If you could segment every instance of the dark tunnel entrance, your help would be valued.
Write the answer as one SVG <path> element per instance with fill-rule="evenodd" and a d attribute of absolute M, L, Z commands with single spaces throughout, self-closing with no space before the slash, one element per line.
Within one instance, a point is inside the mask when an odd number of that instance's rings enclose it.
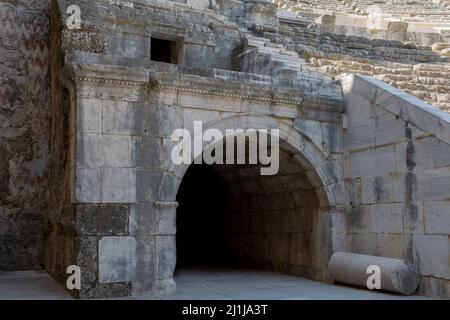
<path fill-rule="evenodd" d="M 228 260 L 225 255 L 226 251 L 226 243 L 224 237 L 225 229 L 224 224 L 227 212 L 229 212 L 228 203 L 226 198 L 228 194 L 226 182 L 222 178 L 217 171 L 210 166 L 203 164 L 201 165 L 192 165 L 187 172 L 180 187 L 177 200 L 180 204 L 177 213 L 177 266 L 226 266 Z"/>
<path fill-rule="evenodd" d="M 187 267 L 220 267 L 265 270 L 279 272 L 312 278 L 316 278 L 316 264 L 317 240 L 314 234 L 316 217 L 320 207 L 315 188 L 308 179 L 305 170 L 297 159 L 290 153 L 280 150 L 280 170 L 275 176 L 261 176 L 259 165 L 191 165 L 184 176 L 177 195 L 179 206 L 177 210 L 177 270 Z"/>

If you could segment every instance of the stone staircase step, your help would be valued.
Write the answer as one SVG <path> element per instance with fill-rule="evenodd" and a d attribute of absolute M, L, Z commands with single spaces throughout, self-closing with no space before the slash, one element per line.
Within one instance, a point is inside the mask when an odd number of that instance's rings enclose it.
<path fill-rule="evenodd" d="M 280 49 L 284 49 L 284 46 L 283 45 L 269 42 L 265 44 L 267 48 L 268 47 Z"/>
<path fill-rule="evenodd" d="M 394 82 L 393 85 L 400 88 L 404 88 L 409 89 L 415 91 L 421 91 L 435 93 L 446 93 L 450 92 L 450 85 L 445 86 L 437 85 L 424 85 L 419 83 L 409 82 Z"/>
<path fill-rule="evenodd" d="M 305 59 L 299 58 L 297 53 L 293 51 L 286 50 L 284 46 L 280 44 L 272 43 L 267 39 L 263 38 L 251 37 L 247 37 L 247 43 L 251 46 L 256 46 L 259 52 L 265 54 L 269 54 L 273 60 L 284 63 L 288 66 L 293 67 L 298 67 L 301 65 L 305 64 Z"/>

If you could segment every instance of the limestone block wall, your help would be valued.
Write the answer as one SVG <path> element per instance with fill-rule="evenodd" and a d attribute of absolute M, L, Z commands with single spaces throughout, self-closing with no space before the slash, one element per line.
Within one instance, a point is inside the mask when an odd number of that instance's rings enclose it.
<path fill-rule="evenodd" d="M 124 296 L 154 291 L 169 292 L 174 291 L 173 272 L 176 261 L 175 235 L 176 193 L 183 174 L 169 168 L 172 143 L 169 137 L 174 129 L 183 127 L 191 129 L 193 120 L 219 121 L 237 114 L 257 113 L 285 121 L 279 125 L 292 124 L 300 113 L 310 126 L 297 128 L 306 131 L 314 127 L 317 148 L 335 156 L 308 154 L 326 180 L 326 185 L 315 184 L 319 194 L 334 204 L 342 199 L 342 192 L 328 166 L 342 167 L 338 153 L 341 145 L 339 124 L 343 101 L 339 84 L 321 79 L 291 82 L 281 78 L 234 73 L 212 68 L 230 69 L 233 48 L 240 42 L 239 28 L 212 10 L 199 10 L 166 2 L 150 1 L 129 7 L 105 5 L 101 2 L 79 2 L 86 20 L 81 30 L 68 30 L 65 26 L 66 8 L 72 1 L 58 1 L 53 8 L 54 31 L 52 35 L 53 51 L 53 113 L 56 118 L 53 129 L 53 193 L 46 254 L 46 269 L 61 282 L 65 282 L 67 265 L 79 265 L 82 270 L 82 289 L 77 295 L 82 298 Z M 151 36 L 181 42 L 183 66 L 150 62 Z M 321 257 L 316 257 L 322 273 L 326 268 L 331 248 Z M 326 243 L 332 243 L 327 220 L 321 225 Z M 244 117 L 229 123 L 231 127 L 249 126 Z M 255 121 L 256 126 L 278 126 L 272 119 L 269 123 Z"/>
<path fill-rule="evenodd" d="M 175 288 L 173 276 L 176 260 L 176 194 L 187 166 L 175 166 L 170 157 L 173 144 L 170 137 L 174 129 L 185 128 L 192 132 L 193 122 L 201 120 L 213 128 L 216 121 L 220 130 L 228 128 L 281 128 L 283 139 L 295 147 L 288 147 L 289 152 L 297 152 L 306 159 L 308 180 L 314 179 L 314 189 L 327 210 L 343 202 L 341 159 L 339 155 L 342 144 L 339 127 L 343 101 L 336 83 L 327 83 L 328 90 L 320 90 L 319 81 L 314 87 L 305 85 L 301 96 L 296 88 L 278 87 L 273 78 L 217 70 L 208 77 L 197 74 L 185 74 L 182 67 L 168 69 L 165 64 L 154 63 L 149 70 L 114 66 L 79 64 L 67 65 L 64 69 L 64 82 L 71 98 L 67 102 L 70 107 L 70 158 L 68 170 L 71 176 L 69 208 L 73 203 L 73 210 L 60 211 L 54 222 L 62 227 L 52 230 L 51 237 L 63 245 L 51 245 L 48 251 L 48 256 L 64 256 L 51 271 L 57 278 L 68 262 L 82 267 L 82 290 L 78 293 L 81 298 L 124 296 L 153 292 L 172 292 Z M 316 232 L 314 236 L 315 252 L 313 258 L 317 273 L 309 276 L 319 279 L 326 277 L 326 264 L 332 251 L 334 241 L 327 211 L 319 212 L 312 210 L 307 214 L 315 216 Z M 293 124 L 300 115 L 307 122 Z M 315 137 L 314 143 L 308 138 L 302 138 L 301 132 L 308 137 Z M 319 101 L 321 105 L 320 111 L 316 105 Z M 317 91 L 305 91 L 315 87 Z"/>
<path fill-rule="evenodd" d="M 74 264 L 83 268 L 81 298 L 121 296 L 154 291 L 169 292 L 174 291 L 176 194 L 186 168 L 176 169 L 170 165 L 171 133 L 181 127 L 191 129 L 194 120 L 231 127 L 281 128 L 286 150 L 306 169 L 304 173 L 313 186 L 322 209 L 298 206 L 289 208 L 314 214 L 304 220 L 308 240 L 313 239 L 315 256 L 288 257 L 286 251 L 274 260 L 279 270 L 308 266 L 300 272 L 309 276 L 326 280 L 326 265 L 332 251 L 343 250 L 407 259 L 418 267 L 422 275 L 421 293 L 443 297 L 449 296 L 449 258 L 450 140 L 448 115 L 378 81 L 364 77 L 343 78 L 346 107 L 344 117 L 342 92 L 339 83 L 313 72 L 302 72 L 293 78 L 232 72 L 233 52 L 249 29 L 309 59 L 312 65 L 335 76 L 350 71 L 373 75 L 444 108 L 449 108 L 447 59 L 427 48 L 398 42 L 332 35 L 307 24 L 279 24 L 272 6 L 265 11 L 257 1 L 217 1 L 218 7 L 208 9 L 202 0 L 197 8 L 168 1 L 151 0 L 135 2 L 132 6 L 110 5 L 109 1 L 63 0 L 53 2 L 51 61 L 47 47 L 49 6 L 47 2 L 1 2 L 0 15 L 7 24 L 0 29 L 0 132 L 0 269 L 26 269 L 42 267 L 45 246 L 45 268 L 58 280 L 65 283 L 67 266 Z M 181 43 L 182 66 L 150 62 L 152 36 Z M 66 9 L 71 4 L 80 4 L 84 20 L 81 30 L 69 30 L 65 27 Z M 52 63 L 52 112 L 50 107 L 48 67 Z M 52 125 L 51 174 L 49 168 L 49 135 Z M 266 214 L 267 220 L 280 210 L 272 205 Z M 317 233 L 309 234 L 309 222 L 315 224 Z M 265 182 L 269 185 L 282 184 L 282 178 Z"/>
<path fill-rule="evenodd" d="M 153 148 L 155 140 L 149 138 L 144 140 L 141 136 L 146 128 L 138 120 L 145 121 L 146 117 L 143 113 L 135 119 L 134 112 L 143 112 L 147 96 L 148 74 L 144 72 L 118 74 L 112 73 L 110 83 L 93 81 L 81 81 L 90 77 L 89 70 L 68 68 L 64 73 L 64 83 L 71 98 L 62 102 L 63 107 L 69 109 L 69 127 L 64 130 L 69 132 L 68 150 L 59 150 L 69 158 L 62 171 L 64 179 L 68 183 L 60 194 L 59 205 L 55 208 L 56 214 L 51 217 L 54 226 L 49 235 L 53 241 L 48 244 L 46 269 L 57 279 L 64 283 L 64 274 L 68 265 L 77 265 L 82 269 L 81 291 L 73 293 L 81 298 L 127 296 L 153 285 L 153 275 L 156 261 L 154 249 L 155 236 L 134 237 L 137 227 L 145 227 L 130 221 L 135 212 L 146 208 L 145 204 L 133 205 L 140 196 L 136 192 L 136 170 L 131 167 L 151 166 L 155 163 L 150 160 L 144 164 L 139 156 L 143 153 L 133 152 L 138 145 L 142 147 L 147 157 L 160 157 Z M 132 288 L 130 281 L 131 277 L 137 281 Z M 155 181 L 154 188 L 160 185 Z"/>
<path fill-rule="evenodd" d="M 61 49 L 65 62 L 76 61 L 80 59 L 93 63 L 105 63 L 98 57 L 105 54 L 109 55 L 109 62 L 135 66 L 146 66 L 151 61 L 151 37 L 177 42 L 176 50 L 178 59 L 177 63 L 189 67 L 206 69 L 210 68 L 231 69 L 231 58 L 230 51 L 239 44 L 240 40 L 238 26 L 229 22 L 227 18 L 219 14 L 217 10 L 191 4 L 183 5 L 169 1 L 149 1 L 142 3 L 135 3 L 131 6 L 109 5 L 109 3 L 60 0 L 55 5 L 59 13 L 59 19 L 62 23 L 61 37 L 62 41 Z M 84 22 L 80 30 L 70 30 L 65 27 L 65 22 L 68 17 L 66 10 L 71 4 L 78 4 L 82 9 Z"/>
<path fill-rule="evenodd" d="M 177 195 L 179 206 L 177 210 L 177 267 L 181 269 L 186 266 L 211 266 L 268 270 L 300 276 L 322 281 L 327 275 L 320 262 L 326 260 L 332 247 L 326 239 L 330 231 L 320 230 L 320 219 L 327 216 L 327 203 L 320 203 L 314 186 L 308 177 L 311 173 L 285 149 L 280 149 L 280 171 L 274 176 L 261 176 L 260 165 L 191 165 L 184 176 Z"/>
<path fill-rule="evenodd" d="M 43 256 L 45 219 L 47 211 L 49 172 L 49 145 L 51 114 L 49 74 L 49 0 L 40 1 L 0 1 L 0 8 L 0 188 L 0 269 L 9 270 L 25 270 L 43 268 Z"/>
<path fill-rule="evenodd" d="M 72 61 L 145 67 L 150 65 L 151 36 L 182 42 L 180 63 L 192 68 L 199 67 L 198 63 L 205 62 L 201 67 L 214 67 L 229 68 L 231 60 L 227 50 L 237 38 L 237 28 L 227 25 L 225 18 L 210 10 L 179 5 L 165 1 L 155 1 L 133 3 L 133 7 L 116 5 L 110 5 L 108 1 L 54 1 L 52 8 L 52 115 L 52 170 L 51 197 L 46 234 L 45 269 L 63 284 L 67 277 L 66 270 L 69 265 L 78 265 L 85 271 L 82 275 L 83 289 L 78 295 L 84 298 L 128 295 L 160 285 L 170 290 L 171 282 L 155 284 L 153 279 L 164 280 L 168 277 L 164 274 L 153 276 L 156 261 L 142 266 L 145 262 L 154 261 L 155 229 L 149 222 L 140 235 L 147 237 L 150 231 L 151 237 L 145 240 L 125 238 L 136 231 L 129 226 L 130 215 L 151 211 L 166 212 L 166 208 L 157 209 L 153 203 L 131 206 L 140 195 L 136 193 L 136 180 L 135 171 L 130 169 L 132 163 L 143 168 L 139 183 L 157 173 L 147 170 L 149 166 L 156 166 L 160 155 L 153 148 L 160 147 L 159 140 L 137 137 L 148 129 L 141 123 L 130 129 L 130 121 L 138 120 L 159 123 L 160 114 L 140 114 L 135 118 L 123 120 L 135 111 L 143 112 L 150 103 L 145 99 L 149 83 L 148 74 L 129 74 L 116 80 L 125 82 L 125 87 L 113 87 L 102 94 L 103 86 L 93 86 L 99 91 L 92 96 L 82 90 L 94 90 L 88 85 L 78 85 L 73 76 L 77 71 L 68 71 L 60 82 L 61 68 Z M 69 30 L 66 25 L 67 9 L 73 3 L 81 7 L 82 23 L 80 30 Z M 99 273 L 98 259 L 105 260 L 111 246 L 120 246 L 121 242 L 113 239 L 100 242 L 102 236 L 124 236 L 122 251 L 109 259 L 110 263 L 103 266 L 104 273 Z M 140 246 L 121 263 L 121 255 L 134 244 Z M 76 150 L 92 150 L 90 154 L 79 153 L 80 169 L 76 170 Z M 160 183 L 157 179 L 151 183 L 147 180 L 146 188 L 159 189 Z M 167 125 L 178 125 L 174 118 L 166 119 Z M 135 285 L 131 287 L 129 280 L 131 274 L 136 277 Z M 132 272 L 128 265 L 138 264 L 140 269 Z M 161 240 L 162 245 L 171 246 L 173 242 Z M 107 270 L 115 270 L 117 262 L 117 274 L 112 274 Z M 134 252 L 145 261 L 137 260 Z M 214 33 L 219 44 L 215 46 Z M 167 70 L 175 67 L 165 64 Z M 149 128 L 157 130 L 153 124 Z"/>
<path fill-rule="evenodd" d="M 449 258 L 450 250 L 450 227 L 449 223 L 450 199 L 450 117 L 445 113 L 403 92 L 393 88 L 378 80 L 363 76 L 348 76 L 343 79 L 344 94 L 346 99 L 344 133 L 345 147 L 344 174 L 347 184 L 347 194 L 350 205 L 341 215 L 346 227 L 346 244 L 349 251 L 374 255 L 405 259 L 415 264 L 422 276 L 420 293 L 449 298 L 450 278 Z"/>
<path fill-rule="evenodd" d="M 280 172 L 275 176 L 261 177 L 258 166 L 253 167 L 231 166 L 216 166 L 216 170 L 223 176 L 230 189 L 230 211 L 224 220 L 224 224 L 229 260 L 232 266 L 277 271 L 318 280 L 323 280 L 323 275 L 317 263 L 320 255 L 327 256 L 325 244 L 322 250 L 318 250 L 317 222 L 320 215 L 320 204 L 314 187 L 309 181 L 304 169 L 299 162 L 291 158 L 288 152 L 281 150 L 280 159 Z"/>

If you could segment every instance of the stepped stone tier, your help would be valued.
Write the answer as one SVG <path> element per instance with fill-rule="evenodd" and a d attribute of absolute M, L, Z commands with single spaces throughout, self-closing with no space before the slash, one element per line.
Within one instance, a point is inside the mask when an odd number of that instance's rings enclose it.
<path fill-rule="evenodd" d="M 286 37 L 272 36 L 272 42 L 284 44 L 291 50 L 296 51 L 312 65 L 334 76 L 347 72 L 371 75 L 447 111 L 450 111 L 450 99 L 448 93 L 448 77 L 450 50 L 450 2 L 425 0 L 419 1 L 371 1 L 359 0 L 351 1 L 343 0 L 323 1 L 319 0 L 303 1 L 274 0 L 279 5 L 278 16 L 283 23 L 279 32 Z"/>
<path fill-rule="evenodd" d="M 82 299 L 170 293 L 175 291 L 174 270 L 183 260 L 195 257 L 196 262 L 218 259 L 233 267 L 260 268 L 328 282 L 332 281 L 328 263 L 334 252 L 347 252 L 408 261 L 420 275 L 419 294 L 449 299 L 450 291 L 450 114 L 443 110 L 450 110 L 449 5 L 444 1 L 358 1 L 176 0 L 57 0 L 49 1 L 12 1 L 0 4 L 0 14 L 9 22 L 0 28 L 0 133 L 0 269 L 44 269 L 65 286 L 71 264 L 81 267 L 81 289 L 70 292 Z M 227 129 L 280 129 L 280 171 L 274 176 L 260 176 L 260 165 L 176 165 L 171 158 L 173 130 L 184 128 L 193 134 L 195 121 L 203 121 L 204 130 L 214 128 L 225 134 Z M 82 20 L 80 30 L 67 27 L 72 4 L 80 7 Z"/>

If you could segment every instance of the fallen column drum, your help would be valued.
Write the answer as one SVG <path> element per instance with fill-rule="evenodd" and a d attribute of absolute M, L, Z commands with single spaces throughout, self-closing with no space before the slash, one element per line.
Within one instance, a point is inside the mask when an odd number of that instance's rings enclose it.
<path fill-rule="evenodd" d="M 404 260 L 389 258 L 359 254 L 344 252 L 336 252 L 331 258 L 329 264 L 329 271 L 331 276 L 335 281 L 347 284 L 367 287 L 368 278 L 372 276 L 374 267 L 380 271 L 380 290 L 390 291 L 407 295 L 413 294 L 416 290 L 420 281 L 420 275 L 412 264 Z"/>

